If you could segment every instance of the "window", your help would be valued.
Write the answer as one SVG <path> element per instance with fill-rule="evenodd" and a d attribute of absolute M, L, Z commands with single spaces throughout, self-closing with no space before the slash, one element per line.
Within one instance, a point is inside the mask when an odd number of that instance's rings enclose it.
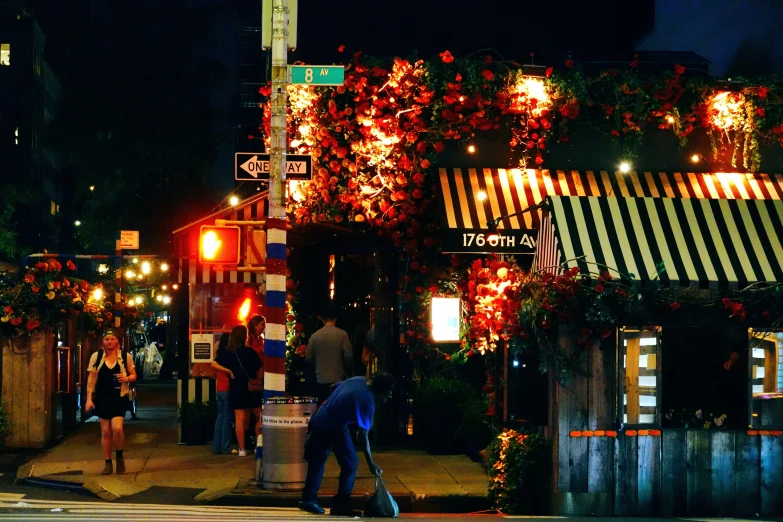
<path fill-rule="evenodd" d="M 622 356 L 622 363 L 618 373 L 621 392 L 620 417 L 620 423 L 626 425 L 652 424 L 656 425 L 660 424 L 659 392 L 660 388 L 660 327 L 641 328 L 625 327 L 620 330 L 619 341 L 619 352 Z"/>
<path fill-rule="evenodd" d="M 783 332 L 755 331 L 751 330 L 748 350 L 749 362 L 748 366 L 751 403 L 751 409 L 750 426 L 754 428 L 778 426 L 783 425 Z"/>
<path fill-rule="evenodd" d="M 0 66 L 10 66 L 10 43 L 0 43 Z"/>
<path fill-rule="evenodd" d="M 52 215 L 56 215 L 57 211 L 57 205 L 54 201 L 50 201 L 50 214 Z"/>

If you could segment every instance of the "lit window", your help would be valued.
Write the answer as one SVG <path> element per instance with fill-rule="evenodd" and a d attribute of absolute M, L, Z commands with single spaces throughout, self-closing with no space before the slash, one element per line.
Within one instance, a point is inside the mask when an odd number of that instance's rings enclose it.
<path fill-rule="evenodd" d="M 460 324 L 461 300 L 458 298 L 434 297 L 431 300 L 431 311 L 432 337 L 435 342 L 455 342 L 460 340 Z"/>
<path fill-rule="evenodd" d="M 633 328 L 625 327 L 620 330 L 620 352 L 623 358 L 619 374 L 619 380 L 622 400 L 620 413 L 621 423 L 626 425 L 659 424 L 659 393 L 660 387 L 659 356 L 660 344 L 659 335 L 660 331 L 659 327 L 641 328 Z"/>
<path fill-rule="evenodd" d="M 5 66 L 10 66 L 10 43 L 0 43 L 0 65 Z"/>
<path fill-rule="evenodd" d="M 57 206 L 55 202 L 54 201 L 50 201 L 50 214 L 52 215 L 56 215 L 57 211 Z"/>
<path fill-rule="evenodd" d="M 752 335 L 748 351 L 750 364 L 748 365 L 752 403 L 750 425 L 755 428 L 779 426 L 783 425 L 783 360 L 783 332 L 751 331 Z"/>

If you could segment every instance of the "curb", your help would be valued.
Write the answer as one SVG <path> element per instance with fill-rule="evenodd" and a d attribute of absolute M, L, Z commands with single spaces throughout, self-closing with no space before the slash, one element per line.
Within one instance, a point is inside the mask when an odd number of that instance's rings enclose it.
<path fill-rule="evenodd" d="M 445 495 L 431 496 L 407 494 L 392 494 L 393 498 L 397 503 L 401 513 L 445 513 L 464 514 L 477 512 L 489 509 L 490 504 L 486 496 L 471 495 L 467 496 L 457 495 Z M 301 493 L 261 493 L 257 494 L 249 493 L 245 490 L 235 491 L 228 494 L 205 502 L 210 505 L 235 506 L 280 507 L 295 508 L 301 497 Z M 364 510 L 371 495 L 354 495 L 351 499 L 352 509 Z M 332 495 L 319 495 L 318 502 L 321 506 L 327 509 L 331 506 Z"/>
<path fill-rule="evenodd" d="M 85 488 L 83 484 L 78 483 L 33 477 L 27 477 L 23 478 L 17 478 L 14 482 L 17 484 L 50 489 L 54 489 L 73 492 L 91 496 L 95 496 L 91 491 Z"/>

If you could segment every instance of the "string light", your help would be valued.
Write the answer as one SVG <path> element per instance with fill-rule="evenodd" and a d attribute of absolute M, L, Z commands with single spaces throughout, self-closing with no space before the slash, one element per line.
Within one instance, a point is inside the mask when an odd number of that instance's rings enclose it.
<path fill-rule="evenodd" d="M 151 270 L 151 266 L 149 262 L 145 261 L 143 261 L 141 269 L 143 274 L 149 274 Z"/>
<path fill-rule="evenodd" d="M 229 199 L 229 204 L 232 206 L 236 206 L 239 202 L 239 198 L 236 196 L 231 196 Z"/>
<path fill-rule="evenodd" d="M 487 198 L 487 193 L 484 191 L 479 191 L 477 195 L 479 201 L 485 201 Z"/>
<path fill-rule="evenodd" d="M 131 270 L 129 270 L 125 272 L 126 278 L 131 279 L 135 277 L 135 273 Z"/>
<path fill-rule="evenodd" d="M 667 115 L 667 122 L 670 124 L 674 124 L 675 122 L 675 118 L 673 116 L 669 115 L 668 117 Z"/>
<path fill-rule="evenodd" d="M 467 152 L 471 154 L 475 153 L 476 151 L 476 147 L 472 144 L 467 147 Z"/>
<path fill-rule="evenodd" d="M 624 174 L 625 174 L 629 173 L 631 169 L 631 165 L 626 161 L 624 161 L 620 163 L 619 167 L 619 171 Z"/>
<path fill-rule="evenodd" d="M 164 272 L 167 272 L 169 268 L 169 265 L 166 263 L 162 263 L 160 266 L 160 270 Z"/>

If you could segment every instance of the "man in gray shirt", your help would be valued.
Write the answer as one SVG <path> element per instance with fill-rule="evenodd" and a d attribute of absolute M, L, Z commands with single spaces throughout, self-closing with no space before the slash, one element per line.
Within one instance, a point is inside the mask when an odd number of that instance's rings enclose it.
<path fill-rule="evenodd" d="M 311 336 L 307 345 L 305 356 L 307 362 L 314 365 L 315 369 L 318 391 L 319 405 L 329 397 L 332 385 L 345 379 L 346 375 L 345 368 L 351 365 L 353 356 L 352 347 L 347 332 L 335 326 L 337 315 L 333 312 L 328 312 L 323 316 L 325 325 Z"/>

